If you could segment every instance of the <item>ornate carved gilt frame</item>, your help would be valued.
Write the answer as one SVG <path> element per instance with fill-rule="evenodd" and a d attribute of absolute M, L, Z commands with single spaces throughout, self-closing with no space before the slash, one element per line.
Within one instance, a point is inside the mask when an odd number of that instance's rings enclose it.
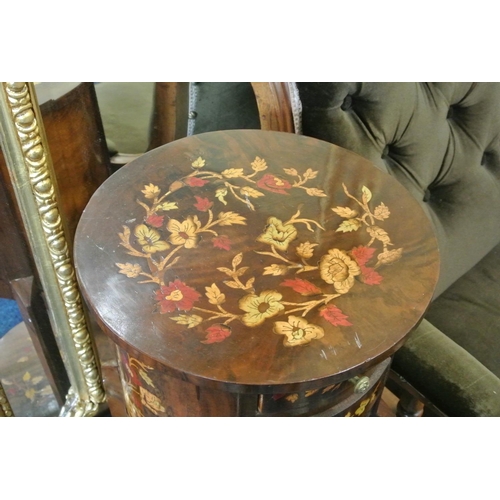
<path fill-rule="evenodd" d="M 46 299 L 49 316 L 69 378 L 71 387 L 59 416 L 93 416 L 101 410 L 105 402 L 105 396 L 95 349 L 89 331 L 64 230 L 64 226 L 58 206 L 56 179 L 33 83 L 10 83 L 2 82 L 0 86 L 0 137 L 10 176 Z M 12 412 L 4 393 L 0 385 L 0 402 L 4 413 Z"/>

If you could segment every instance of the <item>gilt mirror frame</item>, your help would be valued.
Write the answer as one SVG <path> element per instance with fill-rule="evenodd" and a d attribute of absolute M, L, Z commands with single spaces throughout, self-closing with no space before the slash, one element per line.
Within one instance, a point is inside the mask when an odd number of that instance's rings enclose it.
<path fill-rule="evenodd" d="M 71 386 L 59 416 L 94 416 L 101 412 L 106 403 L 104 390 L 96 351 L 91 337 L 76 278 L 58 202 L 58 188 L 34 84 L 29 82 L 0 82 L 0 139 L 13 188 L 44 293 L 49 317 Z M 13 416 L 12 409 L 0 384 L 0 416 Z"/>

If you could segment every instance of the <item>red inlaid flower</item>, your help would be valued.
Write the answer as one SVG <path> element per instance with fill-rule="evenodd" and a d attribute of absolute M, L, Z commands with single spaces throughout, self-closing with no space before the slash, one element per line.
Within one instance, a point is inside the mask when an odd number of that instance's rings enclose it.
<path fill-rule="evenodd" d="M 184 183 L 189 186 L 192 187 L 201 187 L 208 183 L 209 181 L 202 179 L 198 177 L 189 177 L 185 179 L 184 178 Z"/>
<path fill-rule="evenodd" d="M 257 186 L 268 191 L 281 194 L 289 194 L 285 191 L 288 189 L 291 189 L 292 185 L 289 182 L 271 174 L 266 174 L 257 182 Z"/>
<path fill-rule="evenodd" d="M 354 247 L 351 251 L 352 255 L 358 264 L 360 266 L 364 266 L 373 256 L 375 249 L 369 247 L 363 246 Z"/>
<path fill-rule="evenodd" d="M 231 330 L 228 326 L 221 324 L 216 324 L 206 329 L 207 335 L 205 340 L 200 342 L 205 344 L 209 344 L 221 342 L 227 338 L 231 334 Z"/>
<path fill-rule="evenodd" d="M 163 285 L 160 289 L 156 291 L 156 299 L 160 305 L 160 310 L 161 314 L 170 313 L 176 309 L 182 311 L 188 311 L 192 309 L 193 305 L 201 296 L 197 291 L 177 279 L 173 282 L 170 282 L 168 286 Z"/>
<path fill-rule="evenodd" d="M 312 283 L 306 280 L 295 278 L 297 279 L 290 279 L 283 281 L 280 285 L 292 288 L 295 291 L 305 296 L 316 295 L 322 293 L 321 289 Z"/>
<path fill-rule="evenodd" d="M 209 199 L 196 196 L 195 197 L 197 201 L 198 202 L 194 204 L 195 208 L 196 208 L 201 211 L 205 212 L 209 210 L 213 205 L 213 203 Z"/>
<path fill-rule="evenodd" d="M 163 225 L 164 217 L 157 214 L 152 214 L 145 219 L 146 224 L 150 225 L 150 226 L 158 228 L 162 226 Z"/>
<path fill-rule="evenodd" d="M 219 235 L 221 236 L 214 237 L 212 240 L 214 248 L 218 248 L 229 251 L 231 248 L 231 242 L 228 237 L 224 235 Z"/>
<path fill-rule="evenodd" d="M 320 309 L 320 315 L 324 318 L 334 326 L 353 326 L 347 319 L 349 317 L 342 313 L 342 311 L 337 307 L 333 305 L 327 305 Z"/>
<path fill-rule="evenodd" d="M 379 285 L 383 279 L 383 276 L 382 276 L 376 271 L 372 268 L 364 267 L 366 266 L 362 266 L 360 267 L 361 271 L 361 278 L 362 282 L 368 285 Z"/>

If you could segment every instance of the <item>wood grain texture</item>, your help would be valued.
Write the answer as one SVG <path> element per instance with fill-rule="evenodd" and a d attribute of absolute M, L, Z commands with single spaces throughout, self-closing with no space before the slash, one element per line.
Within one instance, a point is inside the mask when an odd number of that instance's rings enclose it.
<path fill-rule="evenodd" d="M 185 82 L 156 82 L 155 87 L 152 124 L 151 128 L 149 150 L 153 149 L 165 144 L 184 137 L 187 135 L 188 110 L 189 92 L 189 83 Z"/>
<path fill-rule="evenodd" d="M 262 130 L 267 130 L 295 133 L 291 104 L 288 87 L 286 82 L 251 82 L 256 97 L 260 120 Z"/>
<path fill-rule="evenodd" d="M 375 366 L 398 349 L 426 311 L 437 280 L 439 259 L 432 228 L 417 203 L 398 182 L 361 157 L 329 143 L 291 134 L 250 130 L 207 133 L 177 141 L 150 152 L 117 172 L 98 189 L 85 211 L 77 230 L 75 254 L 78 277 L 87 301 L 105 331 L 123 350 L 147 357 L 146 365 L 167 375 L 212 390 L 242 394 L 276 394 L 311 390 L 342 382 Z M 150 209 L 167 192 L 161 203 L 174 203 L 163 211 Z M 159 247 L 145 259 L 144 248 Z M 182 316 L 198 316 L 189 325 Z M 146 283 L 148 273 L 160 281 Z M 217 299 L 214 284 L 225 297 Z M 269 271 L 281 265 L 278 275 Z M 139 265 L 144 275 L 134 275 Z M 219 224 L 231 220 L 245 223 Z M 293 317 L 305 320 L 307 324 L 298 323 Z M 294 344 L 294 335 L 303 340 Z M 255 157 L 265 160 L 266 168 Z M 361 205 L 370 208 L 370 216 Z"/>

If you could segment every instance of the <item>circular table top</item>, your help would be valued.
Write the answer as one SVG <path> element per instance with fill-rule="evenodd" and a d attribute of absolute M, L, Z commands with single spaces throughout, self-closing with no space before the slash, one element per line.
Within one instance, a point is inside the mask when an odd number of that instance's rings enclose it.
<path fill-rule="evenodd" d="M 241 392 L 277 392 L 302 384 L 320 386 L 357 374 L 394 352 L 418 323 L 428 306 L 437 281 L 439 260 L 436 242 L 430 223 L 417 202 L 395 179 L 379 170 L 366 159 L 330 143 L 286 133 L 248 130 L 205 133 L 176 141 L 149 152 L 116 172 L 97 190 L 81 217 L 75 241 L 75 263 L 83 294 L 103 326 L 119 345 L 130 346 L 158 362 L 166 369 L 196 383 Z"/>

